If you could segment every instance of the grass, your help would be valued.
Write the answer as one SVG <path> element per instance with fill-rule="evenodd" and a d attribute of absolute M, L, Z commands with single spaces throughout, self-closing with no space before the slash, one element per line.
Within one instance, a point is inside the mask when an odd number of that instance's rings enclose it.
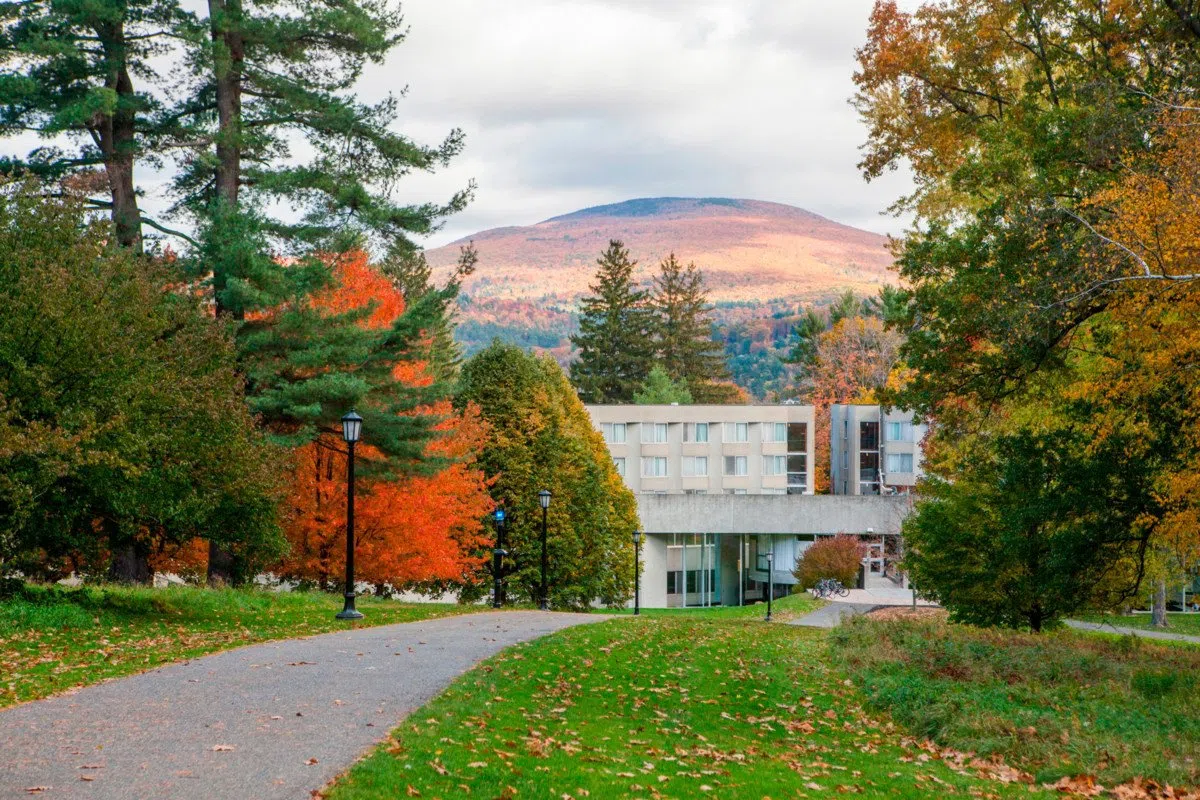
<path fill-rule="evenodd" d="M 1064 776 L 1091 774 L 1106 786 L 1145 777 L 1178 785 L 1200 786 L 1200 650 L 1167 646 L 1132 637 L 1101 637 L 1067 631 L 1038 635 L 977 629 L 936 620 L 883 620 L 859 619 L 835 631 L 831 637 L 835 662 L 850 673 L 871 707 L 887 711 L 909 730 L 947 747 L 1003 756 L 1011 763 L 1033 773 L 1039 782 L 1052 782 Z"/>
<path fill-rule="evenodd" d="M 765 616 L 768 607 L 765 602 L 744 606 L 717 606 L 705 608 L 671 608 L 641 609 L 641 615 L 647 617 L 698 620 L 762 620 Z M 772 602 L 772 616 L 775 621 L 784 622 L 798 618 L 825 605 L 827 601 L 814 599 L 808 592 L 786 596 Z M 632 615 L 632 609 L 623 608 L 618 610 L 596 609 L 594 613 Z"/>
<path fill-rule="evenodd" d="M 354 625 L 376 625 L 409 621 L 474 610 L 449 604 L 409 604 L 363 596 L 357 604 L 367 617 L 357 624 L 333 619 L 342 604 L 340 595 L 181 587 L 161 589 L 108 586 L 90 586 L 73 589 L 27 585 L 0 601 L 0 707 L 43 697 L 75 687 L 222 650 L 263 641 L 335 631 Z"/>
<path fill-rule="evenodd" d="M 846 793 L 877 797 L 1050 797 L 1051 792 L 1002 783 L 935 759 L 911 741 L 904 745 L 900 729 L 864 708 L 857 692 L 828 662 L 825 632 L 753 621 L 729 612 L 658 613 L 577 627 L 507 650 L 477 666 L 393 732 L 389 740 L 325 791 L 328 800 L 361 800 L 415 796 L 427 798 L 683 798 L 704 797 L 739 798 L 826 797 Z"/>
<path fill-rule="evenodd" d="M 1089 615 L 1081 618 L 1087 621 L 1103 623 L 1118 627 L 1131 628 L 1147 630 L 1159 630 L 1164 632 L 1200 636 L 1200 613 L 1173 612 L 1168 614 L 1168 628 L 1154 628 L 1150 613 L 1141 613 L 1129 615 Z"/>

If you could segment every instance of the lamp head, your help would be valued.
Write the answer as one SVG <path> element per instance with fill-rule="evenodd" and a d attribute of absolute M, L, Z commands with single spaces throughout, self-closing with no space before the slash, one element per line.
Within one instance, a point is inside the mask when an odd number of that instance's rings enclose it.
<path fill-rule="evenodd" d="M 641 535 L 642 537 L 641 531 L 635 530 L 633 534 L 633 539 L 635 546 L 640 545 Z"/>
<path fill-rule="evenodd" d="M 493 515 L 496 522 L 500 523 L 504 522 L 505 518 L 505 510 L 501 507 L 497 507 L 495 510 Z"/>
<path fill-rule="evenodd" d="M 342 430 L 344 440 L 349 443 L 354 443 L 360 440 L 362 424 L 362 417 L 352 410 L 341 418 Z"/>
<path fill-rule="evenodd" d="M 538 492 L 538 497 L 539 503 L 542 509 L 548 509 L 551 498 L 551 492 L 547 490 L 542 490 Z"/>

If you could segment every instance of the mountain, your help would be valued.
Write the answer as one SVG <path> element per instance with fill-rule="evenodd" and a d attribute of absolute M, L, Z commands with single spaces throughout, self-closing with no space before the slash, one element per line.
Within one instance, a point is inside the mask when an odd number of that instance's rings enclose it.
<path fill-rule="evenodd" d="M 648 283 L 660 260 L 673 251 L 682 262 L 694 262 L 703 270 L 719 323 L 717 335 L 725 340 L 736 379 L 758 397 L 766 396 L 785 375 L 781 365 L 773 364 L 790 331 L 791 319 L 802 304 L 819 303 L 848 288 L 865 297 L 894 279 L 888 269 L 892 260 L 883 236 L 847 226 L 794 206 L 754 200 L 721 198 L 644 198 L 579 210 L 527 226 L 502 227 L 480 232 L 426 254 L 436 275 L 446 275 L 463 244 L 473 241 L 479 253 L 479 270 L 464 283 L 459 338 L 470 352 L 496 337 L 552 352 L 564 362 L 571 356 L 566 336 L 575 329 L 577 304 L 593 277 L 596 259 L 612 239 L 621 239 L 639 262 L 638 273 Z M 753 378 L 737 368 L 738 357 L 772 373 Z"/>

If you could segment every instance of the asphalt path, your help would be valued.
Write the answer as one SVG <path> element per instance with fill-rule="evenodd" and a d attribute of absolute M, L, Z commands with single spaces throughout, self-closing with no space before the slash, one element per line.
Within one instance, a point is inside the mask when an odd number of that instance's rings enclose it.
<path fill-rule="evenodd" d="M 509 610 L 354 630 L 250 646 L 193 660 L 0 711 L 0 798 L 174 799 L 221 798 L 240 800 L 307 798 L 344 770 L 409 714 L 432 698 L 474 664 L 506 647 L 571 626 L 603 620 L 597 615 Z"/>

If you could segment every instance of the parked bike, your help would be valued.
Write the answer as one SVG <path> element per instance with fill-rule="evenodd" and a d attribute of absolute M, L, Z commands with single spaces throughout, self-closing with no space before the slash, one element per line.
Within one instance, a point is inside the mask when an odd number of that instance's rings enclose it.
<path fill-rule="evenodd" d="M 810 591 L 815 598 L 825 598 L 835 596 L 845 597 L 849 595 L 849 589 L 844 586 L 841 582 L 835 579 L 820 579 Z"/>

